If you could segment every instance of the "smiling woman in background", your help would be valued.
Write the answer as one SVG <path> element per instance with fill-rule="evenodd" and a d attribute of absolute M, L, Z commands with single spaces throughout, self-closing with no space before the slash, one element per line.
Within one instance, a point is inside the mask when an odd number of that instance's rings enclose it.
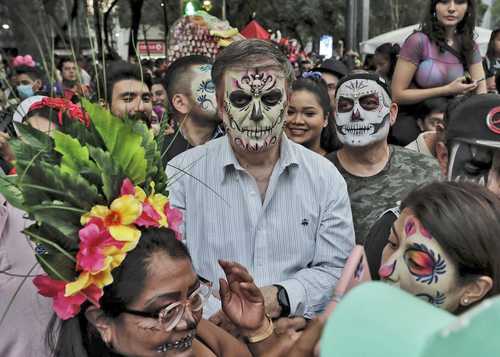
<path fill-rule="evenodd" d="M 292 92 L 289 104 L 285 128 L 285 132 L 288 138 L 297 143 L 302 145 L 323 156 L 339 148 L 339 144 L 333 127 L 333 123 L 330 119 L 331 115 L 331 109 L 327 86 L 325 81 L 321 78 L 321 74 L 317 72 L 305 72 L 302 78 L 297 79 L 292 86 Z"/>

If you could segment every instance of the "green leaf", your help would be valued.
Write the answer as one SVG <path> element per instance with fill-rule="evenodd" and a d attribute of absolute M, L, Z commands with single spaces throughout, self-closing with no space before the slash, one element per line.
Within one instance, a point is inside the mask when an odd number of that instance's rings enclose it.
<path fill-rule="evenodd" d="M 126 177 L 122 170 L 119 168 L 113 160 L 109 152 L 105 152 L 100 148 L 95 148 L 90 146 L 88 147 L 91 158 L 95 161 L 101 173 L 102 185 L 102 190 L 107 200 L 108 206 L 111 202 L 111 201 L 119 196 L 122 183 Z"/>
<path fill-rule="evenodd" d="M 29 144 L 32 147 L 40 151 L 41 149 L 48 151 L 53 147 L 53 143 L 51 137 L 45 133 L 26 124 L 16 123 L 16 129 L 18 130 L 19 136 L 24 142 Z"/>
<path fill-rule="evenodd" d="M 30 168 L 29 173 L 19 185 L 22 187 L 26 207 L 33 206 L 42 204 L 47 201 L 56 201 L 67 202 L 69 206 L 83 210 L 88 211 L 96 204 L 105 202 L 104 198 L 100 195 L 96 187 L 88 182 L 85 178 L 78 174 L 74 175 L 63 172 L 59 166 L 37 161 Z M 43 187 L 46 189 L 39 189 Z"/>
<path fill-rule="evenodd" d="M 117 164 L 126 176 L 132 180 L 136 185 L 143 183 L 146 177 L 147 171 L 147 162 L 145 156 L 145 150 L 142 145 L 142 137 L 131 129 L 131 125 L 113 116 L 110 112 L 99 106 L 91 103 L 84 99 L 82 102 L 85 109 L 89 114 L 93 125 L 98 132 L 107 149 L 110 153 L 112 158 Z"/>
<path fill-rule="evenodd" d="M 89 158 L 89 153 L 87 148 L 82 146 L 78 140 L 68 135 L 58 131 L 53 132 L 53 137 L 55 144 L 55 151 L 59 152 L 62 156 L 60 167 L 62 172 L 79 175 L 84 172 L 98 173 L 98 168 Z"/>
<path fill-rule="evenodd" d="M 147 181 L 142 187 L 149 193 L 149 185 L 151 181 L 155 181 L 155 190 L 158 192 L 163 192 L 166 187 L 167 179 L 164 168 L 162 166 L 160 153 L 158 149 L 158 145 L 151 130 L 143 123 L 138 121 L 134 123 L 133 131 L 140 134 L 142 138 L 142 145 L 145 149 L 145 155 L 147 163 Z"/>
<path fill-rule="evenodd" d="M 39 225 L 35 223 L 22 231 L 27 235 L 33 242 L 37 244 L 38 251 L 35 257 L 47 274 L 54 279 L 59 279 L 63 276 L 65 281 L 71 281 L 75 279 L 77 275 L 75 257 L 78 249 L 78 245 L 72 244 L 65 242 L 68 238 L 60 235 L 60 232 L 47 225 Z M 60 250 L 64 250 L 67 254 L 62 254 Z M 45 243 L 48 239 L 50 244 Z M 69 256 L 73 257 L 73 260 L 68 257 Z M 57 236 L 57 240 L 53 238 Z"/>
<path fill-rule="evenodd" d="M 24 200 L 22 192 L 19 188 L 16 183 L 17 180 L 17 176 L 8 176 L 4 174 L 2 170 L 0 170 L 0 192 L 11 205 L 24 211 Z"/>
<path fill-rule="evenodd" d="M 66 207 L 71 207 L 68 203 L 56 201 L 46 202 L 41 205 L 37 205 L 29 207 L 29 212 L 37 222 L 41 222 L 58 228 L 59 231 L 67 237 L 75 237 L 78 231 L 81 227 L 80 220 L 82 213 L 65 209 Z"/>

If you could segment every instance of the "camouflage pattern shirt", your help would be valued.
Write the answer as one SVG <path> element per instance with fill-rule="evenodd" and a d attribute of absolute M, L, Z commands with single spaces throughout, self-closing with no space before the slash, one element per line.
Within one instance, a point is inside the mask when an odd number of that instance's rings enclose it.
<path fill-rule="evenodd" d="M 408 193 L 418 185 L 441 179 L 439 164 L 435 158 L 400 147 L 390 145 L 390 159 L 382 171 L 372 177 L 361 177 L 353 175 L 346 171 L 338 161 L 337 152 L 330 153 L 327 158 L 333 162 L 346 181 L 351 205 L 357 243 L 363 243 L 371 227 L 383 212 L 392 207 L 399 201 L 405 198 Z"/>

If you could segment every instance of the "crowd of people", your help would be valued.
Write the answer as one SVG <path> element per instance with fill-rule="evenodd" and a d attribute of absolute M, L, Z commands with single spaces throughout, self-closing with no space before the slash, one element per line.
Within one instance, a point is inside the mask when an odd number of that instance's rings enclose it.
<path fill-rule="evenodd" d="M 248 39 L 231 43 L 213 59 L 198 55 L 184 56 L 171 63 L 111 61 L 96 66 L 75 58 L 60 58 L 55 75 L 47 75 L 30 55 L 4 58 L 1 104 L 0 133 L 0 356 L 225 356 L 299 357 L 312 356 L 500 356 L 498 333 L 500 314 L 500 101 L 496 83 L 500 75 L 500 31 L 493 31 L 487 54 L 483 59 L 473 38 L 477 0 L 429 0 L 421 27 L 402 44 L 384 44 L 375 51 L 373 72 L 332 57 L 298 74 L 280 48 L 268 41 Z"/>

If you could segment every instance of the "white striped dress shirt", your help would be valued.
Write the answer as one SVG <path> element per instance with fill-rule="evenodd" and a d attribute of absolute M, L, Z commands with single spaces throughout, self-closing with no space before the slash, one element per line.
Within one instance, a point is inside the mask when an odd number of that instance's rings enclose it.
<path fill-rule="evenodd" d="M 167 171 L 171 185 L 169 189 L 172 204 L 184 211 L 184 237 L 193 259 L 195 269 L 202 276 L 214 282 L 225 275 L 217 263 L 218 259 L 235 261 L 247 267 L 253 276 L 258 286 L 278 284 L 285 288 L 289 296 L 292 314 L 311 317 L 322 311 L 331 298 L 333 290 L 354 244 L 354 233 L 350 205 L 345 181 L 333 164 L 321 156 L 289 140 L 283 134 L 280 150 L 280 158 L 273 170 L 265 197 L 262 201 L 255 179 L 240 165 L 233 152 L 227 136 L 216 139 L 182 153 L 170 162 Z M 181 173 L 180 169 L 190 174 Z"/>

